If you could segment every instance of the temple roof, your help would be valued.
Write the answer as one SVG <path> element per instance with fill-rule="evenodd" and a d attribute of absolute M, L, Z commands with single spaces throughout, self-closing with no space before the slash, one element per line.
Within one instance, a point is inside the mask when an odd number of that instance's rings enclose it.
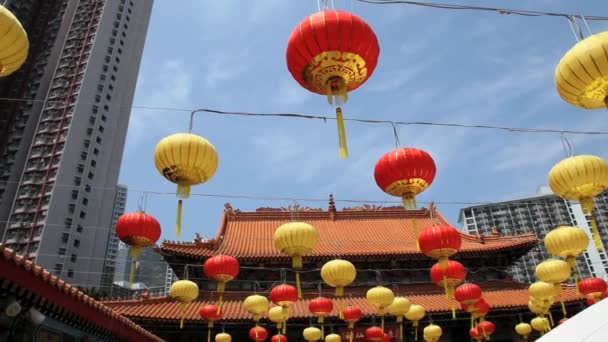
<path fill-rule="evenodd" d="M 293 207 L 283 208 L 259 208 L 251 213 L 234 209 L 227 203 L 216 238 L 204 240 L 199 236 L 192 242 L 164 241 L 159 249 L 164 256 L 179 256 L 201 260 L 216 254 L 228 254 L 243 260 L 253 260 L 286 259 L 274 246 L 273 239 L 274 231 L 282 224 L 295 219 L 309 223 L 316 227 L 320 236 L 319 245 L 305 259 L 322 259 L 331 257 L 402 256 L 415 256 L 424 257 L 417 250 L 414 235 L 413 219 L 416 219 L 419 231 L 436 224 L 450 224 L 432 204 L 427 208 L 412 210 L 405 210 L 401 207 L 387 207 L 368 205 L 355 208 L 347 208 L 336 210 L 331 197 L 329 209 Z M 511 236 L 502 236 L 498 233 L 491 235 L 472 235 L 461 232 L 463 244 L 459 255 L 470 256 L 484 255 L 490 252 L 497 252 L 520 249 L 522 255 L 539 241 L 534 234 Z"/>
<path fill-rule="evenodd" d="M 116 311 L 134 320 L 149 320 L 176 321 L 180 318 L 179 303 L 168 297 L 157 297 L 149 299 L 117 300 L 107 300 L 103 303 Z M 493 310 L 518 309 L 527 310 L 529 295 L 527 285 L 508 281 L 494 281 L 479 284 L 484 291 L 483 297 Z M 445 296 L 443 289 L 433 284 L 409 284 L 390 287 L 397 295 L 406 296 L 411 302 L 424 306 L 428 313 L 448 313 L 451 309 L 451 303 Z M 242 300 L 251 293 L 239 292 L 240 293 L 226 292 L 223 307 L 223 320 L 249 320 L 253 317 L 242 308 Z M 377 311 L 366 301 L 365 294 L 369 287 L 347 287 L 346 292 L 352 296 L 345 299 L 345 305 L 351 304 L 360 306 L 364 315 L 372 315 Z M 304 292 L 304 299 L 295 303 L 290 310 L 290 318 L 307 318 L 312 316 L 308 308 L 309 299 L 318 296 L 317 292 Z M 187 321 L 198 322 L 203 321 L 198 312 L 200 306 L 209 303 L 209 292 L 202 290 L 198 299 L 188 306 L 185 317 Z M 580 301 L 584 298 L 580 295 L 577 295 L 574 287 L 567 287 L 561 292 L 565 303 Z M 334 297 L 334 309 L 330 316 L 337 317 L 338 303 Z"/>
<path fill-rule="evenodd" d="M 163 340 L 136 324 L 116 311 L 97 301 L 71 285 L 53 275 L 47 270 L 0 244 L 0 282 L 5 290 L 16 289 L 16 295 L 33 304 L 45 314 L 52 313 L 54 317 L 62 317 L 67 320 L 78 321 L 79 325 L 91 326 L 104 335 L 117 337 L 120 341 L 162 342 Z"/>

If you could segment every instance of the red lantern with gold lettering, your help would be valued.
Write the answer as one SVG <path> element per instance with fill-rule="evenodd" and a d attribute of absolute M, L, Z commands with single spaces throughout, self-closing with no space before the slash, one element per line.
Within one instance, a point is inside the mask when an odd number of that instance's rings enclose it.
<path fill-rule="evenodd" d="M 340 157 L 344 158 L 348 156 L 346 137 L 342 113 L 340 106 L 348 100 L 348 92 L 359 87 L 371 76 L 378 62 L 379 46 L 377 38 L 371 27 L 361 18 L 347 11 L 326 9 L 313 14 L 303 19 L 295 28 L 289 37 L 286 54 L 287 66 L 294 79 L 305 89 L 318 94 L 326 95 L 330 104 L 336 104 L 336 117 L 338 125 L 339 137 Z"/>

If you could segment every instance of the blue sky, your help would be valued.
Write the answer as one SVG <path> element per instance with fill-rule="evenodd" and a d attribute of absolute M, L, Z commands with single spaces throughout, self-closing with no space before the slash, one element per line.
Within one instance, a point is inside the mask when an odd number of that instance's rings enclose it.
<path fill-rule="evenodd" d="M 378 67 L 367 83 L 350 94 L 349 102 L 343 107 L 346 117 L 414 121 L 426 121 L 587 130 L 608 130 L 605 110 L 586 111 L 562 102 L 555 90 L 553 76 L 558 59 L 576 42 L 565 18 L 530 18 L 481 12 L 445 10 L 402 5 L 371 5 L 349 0 L 335 1 L 336 8 L 351 10 L 365 19 L 377 33 L 381 49 Z M 285 60 L 286 41 L 296 23 L 317 10 L 317 1 L 260 0 L 183 1 L 156 0 L 139 77 L 135 105 L 186 108 L 204 107 L 232 111 L 267 112 L 291 112 L 333 115 L 324 97 L 302 89 L 288 72 Z M 350 158 L 339 160 L 335 122 L 271 118 L 198 115 L 193 131 L 209 139 L 217 148 L 221 163 L 212 180 L 193 189 L 195 193 L 236 194 L 326 199 L 332 191 L 340 207 L 352 205 L 338 199 L 392 200 L 374 184 L 373 168 L 377 158 L 394 147 L 390 126 L 347 122 Z M 400 127 L 401 144 L 425 149 L 434 157 L 438 169 L 434 184 L 419 198 L 421 205 L 429 201 L 499 201 L 534 194 L 538 186 L 546 184 L 546 175 L 553 164 L 566 156 L 557 134 L 512 133 L 489 130 L 420 126 Z M 157 142 L 166 135 L 187 130 L 188 114 L 174 111 L 133 109 L 119 180 L 132 190 L 175 191 L 175 186 L 162 178 L 153 167 L 153 151 Z M 287 206 L 292 202 L 213 198 L 193 196 L 185 202 L 181 240 L 191 240 L 196 231 L 209 238 L 215 236 L 226 201 L 245 211 L 265 206 Z M 598 1 L 493 1 L 492 6 L 590 14 L 608 15 Z M 171 195 L 149 195 L 146 210 L 162 223 L 164 239 L 175 240 L 174 229 L 176 198 Z M 569 136 L 576 153 L 591 153 L 607 158 L 605 136 Z M 438 208 L 457 226 L 457 214 L 462 205 L 438 204 Z M 137 210 L 138 193 L 130 190 L 127 210 Z M 608 29 L 608 23 L 589 22 L 593 33 Z M 301 205 L 327 208 L 327 201 L 319 203 L 297 202 Z M 489 5 L 483 1 L 467 1 L 473 5 Z"/>

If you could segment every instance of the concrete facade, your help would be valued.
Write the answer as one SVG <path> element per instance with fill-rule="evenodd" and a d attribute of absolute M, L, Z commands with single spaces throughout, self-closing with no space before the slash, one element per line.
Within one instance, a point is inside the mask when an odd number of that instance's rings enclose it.
<path fill-rule="evenodd" d="M 493 230 L 505 235 L 509 235 L 534 232 L 541 241 L 549 231 L 561 225 L 582 227 L 587 233 L 590 239 L 589 249 L 577 258 L 577 268 L 581 277 L 595 276 L 607 279 L 608 261 L 605 251 L 597 251 L 594 246 L 589 222 L 583 213 L 580 205 L 576 202 L 564 200 L 555 195 L 547 193 L 546 189 L 542 189 L 539 196 L 483 205 L 473 206 L 461 209 L 459 219 L 463 230 L 471 234 L 491 234 Z M 541 243 L 513 265 L 510 271 L 514 279 L 522 282 L 531 283 L 536 281 L 535 273 L 535 266 L 542 261 L 551 257 Z M 596 197 L 596 220 L 604 246 L 608 246 L 608 191 Z"/>
<path fill-rule="evenodd" d="M 55 1 L 29 1 L 38 6 L 32 17 L 32 33 L 38 26 L 42 39 L 32 37 L 32 52 L 27 63 L 32 63 L 32 70 L 18 75 L 28 92 L 10 95 L 31 102 L 16 101 L 12 121 L 0 161 L 0 215 L 2 241 L 9 247 L 27 256 L 72 284 L 79 286 L 100 286 L 112 223 L 118 177 L 136 83 L 152 8 L 153 1 L 115 0 L 59 0 Z M 9 3 L 22 3 L 22 0 L 9 0 Z"/>
<path fill-rule="evenodd" d="M 101 287 L 103 290 L 110 291 L 114 280 L 116 270 L 118 253 L 119 247 L 121 243 L 116 234 L 115 228 L 118 218 L 125 212 L 127 199 L 128 188 L 124 185 L 118 185 L 115 194 L 115 199 L 112 217 L 112 221 L 109 232 L 109 235 L 102 278 L 101 283 Z"/>

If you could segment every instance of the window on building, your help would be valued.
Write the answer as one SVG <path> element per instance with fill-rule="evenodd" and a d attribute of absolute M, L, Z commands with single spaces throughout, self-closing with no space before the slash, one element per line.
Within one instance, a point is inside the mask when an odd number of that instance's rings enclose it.
<path fill-rule="evenodd" d="M 91 160 L 91 166 L 94 167 L 96 166 L 96 161 L 95 160 Z"/>
<path fill-rule="evenodd" d="M 74 239 L 73 244 L 74 247 L 79 247 L 80 245 L 80 240 L 76 239 Z"/>
<path fill-rule="evenodd" d="M 98 128 L 99 132 L 103 133 L 104 131 L 104 127 L 100 125 Z"/>
<path fill-rule="evenodd" d="M 93 105 L 92 108 L 92 113 L 96 114 L 97 112 L 98 114 L 99 107 L 97 105 Z"/>
<path fill-rule="evenodd" d="M 82 219 L 86 218 L 86 212 L 81 211 L 79 217 Z"/>
<path fill-rule="evenodd" d="M 97 137 L 96 140 L 97 143 L 100 144 L 102 143 L 102 141 L 101 137 Z"/>
<path fill-rule="evenodd" d="M 103 122 L 106 122 L 107 118 L 104 114 L 103 116 L 102 114 L 101 119 Z"/>
<path fill-rule="evenodd" d="M 80 233 L 81 233 L 83 229 L 82 225 L 78 224 L 80 225 L 77 225 L 77 232 Z"/>
<path fill-rule="evenodd" d="M 96 95 L 95 98 L 95 102 L 98 103 L 100 102 L 101 98 L 101 96 L 100 95 Z"/>
<path fill-rule="evenodd" d="M 75 177 L 74 179 L 74 183 L 76 186 L 80 186 L 81 185 L 81 181 L 82 181 L 81 177 Z"/>
<path fill-rule="evenodd" d="M 91 186 L 88 184 L 85 185 L 85 190 L 86 192 L 90 192 L 91 190 Z"/>
<path fill-rule="evenodd" d="M 78 198 L 78 190 L 72 190 L 72 199 L 75 200 Z"/>
<path fill-rule="evenodd" d="M 54 270 L 56 274 L 60 274 L 62 271 L 63 265 L 61 264 L 55 264 L 55 266 Z"/>
<path fill-rule="evenodd" d="M 62 233 L 62 243 L 67 243 L 69 239 L 69 233 Z"/>
<path fill-rule="evenodd" d="M 97 148 L 93 148 L 95 149 L 93 151 L 94 155 L 98 155 L 99 151 Z"/>
<path fill-rule="evenodd" d="M 93 179 L 94 178 L 94 174 L 91 172 L 89 172 L 88 175 L 88 179 Z"/>
<path fill-rule="evenodd" d="M 71 214 L 73 214 L 75 210 L 75 204 L 71 203 L 73 204 L 69 204 L 68 207 L 68 212 Z"/>
<path fill-rule="evenodd" d="M 71 278 L 72 276 L 73 278 L 74 272 L 74 271 L 70 269 L 69 269 L 67 273 L 67 276 Z"/>
<path fill-rule="evenodd" d="M 66 248 L 59 248 L 58 253 L 60 255 L 65 255 L 66 253 Z"/>
<path fill-rule="evenodd" d="M 88 206 L 88 199 L 87 198 L 83 198 L 82 203 L 82 204 L 86 206 L 87 204 Z"/>

